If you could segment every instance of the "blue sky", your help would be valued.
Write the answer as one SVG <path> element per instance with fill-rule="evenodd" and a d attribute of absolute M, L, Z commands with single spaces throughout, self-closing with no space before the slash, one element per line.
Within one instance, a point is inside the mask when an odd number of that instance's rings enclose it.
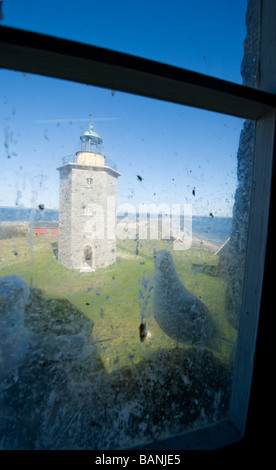
<path fill-rule="evenodd" d="M 243 123 L 241 119 L 141 97 L 54 79 L 3 70 L 0 74 L 2 96 L 0 112 L 1 126 L 0 144 L 1 172 L 0 176 L 1 192 L 0 205 L 34 207 L 41 203 L 50 208 L 58 208 L 58 168 L 62 157 L 75 151 L 79 141 L 80 134 L 88 128 L 90 114 L 95 128 L 103 140 L 103 149 L 106 156 L 115 161 L 121 176 L 119 180 L 119 204 L 127 202 L 137 207 L 139 203 L 174 204 L 193 203 L 193 214 L 231 215 L 234 193 L 236 186 L 236 158 L 240 133 Z M 246 35 L 245 24 L 246 0 L 144 1 L 63 1 L 4 0 L 2 24 L 64 37 L 141 56 L 241 83 L 240 67 L 243 55 L 243 43 Z M 142 182 L 137 180 L 137 173 L 143 178 Z"/>

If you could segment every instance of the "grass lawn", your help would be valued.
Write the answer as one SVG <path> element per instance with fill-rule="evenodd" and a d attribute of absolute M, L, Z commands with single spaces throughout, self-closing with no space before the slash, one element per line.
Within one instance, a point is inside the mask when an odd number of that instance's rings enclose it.
<path fill-rule="evenodd" d="M 83 273 L 68 270 L 57 263 L 54 248 L 57 239 L 53 236 L 38 235 L 25 238 L 12 238 L 0 241 L 0 276 L 15 274 L 22 276 L 31 286 L 42 289 L 46 298 L 66 298 L 85 315 L 94 321 L 93 342 L 97 344 L 102 361 L 107 371 L 110 372 L 119 367 L 139 362 L 157 350 L 174 348 L 176 344 L 157 325 L 151 311 L 151 303 L 150 288 L 153 283 L 153 249 L 168 249 L 172 252 L 177 273 L 185 286 L 205 303 L 224 331 L 225 339 L 218 354 L 223 361 L 227 361 L 232 345 L 235 340 L 235 332 L 227 322 L 224 313 L 225 281 L 211 274 L 216 268 L 219 258 L 212 253 L 195 246 L 186 251 L 174 251 L 172 242 L 153 240 L 141 240 L 138 246 L 134 240 L 117 241 L 117 261 L 111 266 L 88 273 Z M 149 334 L 144 342 L 140 342 L 139 329 L 142 316 L 146 323 Z M 209 273 L 201 268 L 206 266 L 212 268 Z M 184 344 L 178 344 L 178 348 L 186 348 Z"/>

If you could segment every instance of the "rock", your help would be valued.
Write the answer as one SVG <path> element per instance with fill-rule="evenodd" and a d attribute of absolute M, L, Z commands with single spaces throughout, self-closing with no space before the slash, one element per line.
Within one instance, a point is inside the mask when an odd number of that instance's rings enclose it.
<path fill-rule="evenodd" d="M 166 250 L 161 250 L 154 254 L 154 266 L 155 270 L 154 277 L 154 284 L 152 304 L 154 316 L 161 329 L 169 336 L 178 341 L 203 348 L 205 346 L 214 350 L 218 350 L 222 337 L 222 333 L 204 303 L 185 288 L 181 282 L 175 270 L 172 256 L 170 252 Z"/>
<path fill-rule="evenodd" d="M 143 449 L 145 444 L 171 436 L 192 430 L 205 427 L 227 419 L 231 394 L 231 370 L 209 351 L 205 350 L 200 358 L 195 347 L 159 350 L 149 354 L 144 360 L 108 373 L 103 369 L 96 373 L 91 372 L 89 362 L 83 361 L 74 364 L 43 363 L 36 357 L 31 358 L 21 369 L 17 382 L 3 392 L 4 402 L 2 406 L 0 425 L 0 450 L 113 450 L 127 449 L 139 446 Z"/>
<path fill-rule="evenodd" d="M 94 346 L 92 346 L 93 341 L 92 332 L 94 324 L 92 320 L 88 318 L 66 298 L 50 298 L 44 295 L 40 289 L 31 287 L 29 301 L 26 307 L 25 316 L 25 325 L 32 335 L 31 350 L 33 354 L 42 354 L 49 360 L 75 359 L 93 351 L 95 359 L 94 368 L 99 368 L 99 360 L 98 355 Z"/>

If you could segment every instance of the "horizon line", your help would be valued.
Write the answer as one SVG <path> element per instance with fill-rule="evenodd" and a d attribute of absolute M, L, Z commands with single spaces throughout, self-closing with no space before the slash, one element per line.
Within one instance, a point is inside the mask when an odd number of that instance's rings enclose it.
<path fill-rule="evenodd" d="M 0 206 L 0 210 L 3 209 L 8 209 L 29 210 L 35 210 L 39 211 L 43 213 L 45 211 L 52 211 L 59 212 L 59 208 L 49 208 L 45 207 L 45 208 L 41 210 L 38 206 L 36 207 L 14 206 Z M 194 217 L 227 218 L 233 218 L 233 215 L 216 215 L 209 212 L 209 214 L 192 214 L 192 218 Z M 149 212 L 151 211 L 143 212 L 138 212 L 129 213 L 124 217 L 134 217 L 138 215 L 139 216 L 147 216 L 148 214 L 157 216 L 161 214 L 162 214 L 162 212 L 154 213 Z M 179 216 L 174 216 L 171 214 L 164 215 L 171 218 L 173 217 L 177 217 Z M 124 214 L 122 213 L 118 213 L 117 216 L 124 216 Z M 183 213 L 179 215 L 183 217 L 184 217 Z M 189 216 L 185 216 L 186 217 L 191 217 Z"/>

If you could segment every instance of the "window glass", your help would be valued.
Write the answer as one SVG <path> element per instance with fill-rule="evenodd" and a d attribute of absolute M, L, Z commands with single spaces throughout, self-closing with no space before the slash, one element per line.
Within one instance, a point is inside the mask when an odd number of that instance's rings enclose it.
<path fill-rule="evenodd" d="M 26 449 L 105 449 L 128 448 L 215 423 L 227 418 L 232 384 L 232 375 L 242 288 L 233 255 L 236 234 L 246 230 L 248 207 L 245 203 L 250 187 L 251 153 L 244 158 L 238 153 L 240 134 L 254 126 L 239 119 L 159 101 L 17 72 L 1 71 L 1 83 L 4 99 L 1 105 L 1 144 L 2 154 L 0 228 L 1 412 L 2 447 Z M 232 223 L 233 212 L 238 215 L 239 225 Z M 243 260 L 240 256 L 238 269 L 243 270 Z M 86 186 L 88 179 L 93 182 L 89 191 Z"/>
<path fill-rule="evenodd" d="M 97 2 L 82 0 L 77 2 L 65 0 L 41 2 L 34 0 L 3 0 L 2 5 L 3 16 L 2 24 L 73 40 L 111 49 L 166 63 L 235 82 L 241 83 L 240 65 L 242 61 L 244 49 L 246 0 L 211 0 L 196 0 L 192 2 L 184 0 L 153 0 L 149 1 L 141 0 L 104 0 Z"/>

